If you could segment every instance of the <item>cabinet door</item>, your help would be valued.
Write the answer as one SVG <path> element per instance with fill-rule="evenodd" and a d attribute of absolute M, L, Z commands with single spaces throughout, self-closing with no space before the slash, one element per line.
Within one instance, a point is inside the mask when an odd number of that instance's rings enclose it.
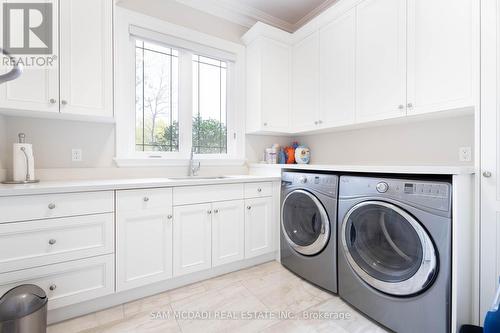
<path fill-rule="evenodd" d="M 94 0 L 62 0 L 60 4 L 60 27 L 61 50 L 60 54 L 61 68 L 60 74 L 61 84 L 61 112 L 74 114 L 94 116 L 112 117 L 112 72 L 113 68 L 112 49 L 112 1 Z"/>
<path fill-rule="evenodd" d="M 266 38 L 263 38 L 261 59 L 262 63 L 261 74 L 262 85 L 261 83 L 262 104 L 261 108 L 263 124 L 263 131 L 270 131 L 285 132 L 289 130 L 291 75 L 291 50 L 289 45 Z"/>
<path fill-rule="evenodd" d="M 352 9 L 320 30 L 320 114 L 321 126 L 330 127 L 353 123 L 355 119 L 355 42 L 356 23 L 355 9 Z"/>
<path fill-rule="evenodd" d="M 291 118 L 292 126 L 294 132 L 316 128 L 319 124 L 318 111 L 319 87 L 319 33 L 315 32 L 294 46 L 293 51 L 293 62 L 292 67 L 293 73 L 292 78 L 293 82 L 292 95 L 292 114 Z"/>
<path fill-rule="evenodd" d="M 212 260 L 213 266 L 217 266 L 244 259 L 244 200 L 237 200 L 235 201 L 230 201 L 213 203 L 212 236 Z"/>
<path fill-rule="evenodd" d="M 478 54 L 479 50 L 478 35 L 479 10 L 477 1 L 471 0 L 408 0 L 408 114 L 416 114 L 474 106 L 475 90 L 478 90 L 477 73 L 479 67 Z"/>
<path fill-rule="evenodd" d="M 357 48 L 356 63 L 357 67 L 356 94 L 357 106 L 356 110 L 357 122 L 386 119 L 405 115 L 406 95 L 406 1 L 396 0 L 366 0 L 357 7 Z"/>
<path fill-rule="evenodd" d="M 168 279 L 172 276 L 172 222 L 170 216 L 162 209 L 152 209 L 147 212 L 140 211 L 116 212 L 117 248 L 117 290 L 120 291 L 129 289 Z"/>
<path fill-rule="evenodd" d="M 494 1 L 483 1 L 481 8 L 481 24 L 483 32 L 483 38 L 481 48 L 481 74 L 482 78 L 481 95 L 480 140 L 481 173 L 480 188 L 480 254 L 480 318 L 484 318 L 491 307 L 491 301 L 495 298 L 500 270 L 500 139 L 500 106 L 499 102 L 500 79 L 500 0 Z"/>
<path fill-rule="evenodd" d="M 273 237 L 274 231 L 274 223 L 277 222 L 273 220 L 272 197 L 268 197 L 264 198 L 247 199 L 245 202 L 246 207 L 245 211 L 245 258 L 250 258 L 262 255 L 274 251 Z"/>
<path fill-rule="evenodd" d="M 178 276 L 195 272 L 211 268 L 211 230 L 212 208 L 211 204 L 199 204 L 197 205 L 191 205 L 174 207 L 174 237 L 173 241 L 174 247 L 174 276 Z"/>
<path fill-rule="evenodd" d="M 22 75 L 18 79 L 0 85 L 0 109 L 51 112 L 59 112 L 59 65 L 57 59 L 53 61 L 52 66 L 42 67 L 24 66 Z M 47 3 L 51 3 L 53 8 L 53 17 L 52 21 L 53 35 L 52 39 L 53 55 L 58 56 L 59 52 L 58 47 L 58 26 L 57 22 L 58 12 L 58 1 L 45 0 L 40 2 Z M 3 4 L 8 3 L 15 3 L 20 1 L 2 0 L 0 3 L 0 17 L 3 17 Z M 4 66 L 0 66 L 1 73 L 7 72 L 10 68 L 4 68 Z M 3 36 L 4 24 L 0 25 L 0 36 Z M 16 33 L 14 31 L 21 33 L 22 29 L 15 29 L 9 33 Z M 31 55 L 26 56 L 31 58 Z M 22 36 L 17 37 L 22 38 Z M 47 56 L 52 57 L 52 55 Z"/>

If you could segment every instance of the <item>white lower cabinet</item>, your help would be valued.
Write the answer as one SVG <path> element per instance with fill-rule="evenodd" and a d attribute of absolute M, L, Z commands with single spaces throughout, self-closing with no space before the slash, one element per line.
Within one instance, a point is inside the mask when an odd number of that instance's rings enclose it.
<path fill-rule="evenodd" d="M 244 200 L 236 200 L 234 201 L 229 201 L 213 203 L 212 236 L 212 266 L 217 266 L 244 259 Z"/>
<path fill-rule="evenodd" d="M 275 219 L 273 218 L 274 214 L 273 209 L 273 202 L 272 197 L 245 199 L 245 258 L 250 258 L 262 255 L 274 251 L 274 244 L 273 240 Z"/>
<path fill-rule="evenodd" d="M 117 238 L 116 261 L 117 275 L 117 292 L 165 280 L 172 277 L 172 195 L 172 189 L 153 189 L 149 190 L 118 191 L 116 197 L 117 203 L 116 222 Z"/>
<path fill-rule="evenodd" d="M 106 254 L 114 253 L 114 241 L 115 237 L 114 226 L 114 217 L 112 213 L 63 218 L 42 220 L 17 223 L 8 223 L 0 224 L 0 273 L 40 266 Z"/>
<path fill-rule="evenodd" d="M 34 284 L 40 286 L 46 293 L 49 299 L 49 310 L 93 299 L 114 293 L 114 254 L 108 255 L 44 266 L 6 273 L 0 275 L 0 295 L 2 295 L 11 288 L 23 284 Z"/>
<path fill-rule="evenodd" d="M 212 203 L 206 203 L 202 204 L 198 204 L 174 207 L 173 252 L 174 277 L 195 272 L 211 268 L 212 265 L 211 260 L 212 233 L 211 229 L 212 207 Z"/>

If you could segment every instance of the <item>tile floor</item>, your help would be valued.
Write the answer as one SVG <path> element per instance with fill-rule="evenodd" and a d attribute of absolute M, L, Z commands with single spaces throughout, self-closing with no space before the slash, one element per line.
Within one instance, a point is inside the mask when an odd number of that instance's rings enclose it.
<path fill-rule="evenodd" d="M 292 274 L 275 261 L 193 284 L 95 313 L 63 322 L 49 327 L 48 333 L 123 333 L 214 332 L 276 332 L 311 333 L 315 332 L 358 333 L 382 333 L 386 331 L 365 318 L 337 297 L 319 289 Z M 324 319 L 326 315 L 334 319 Z M 303 316 L 315 317 L 312 320 Z"/>

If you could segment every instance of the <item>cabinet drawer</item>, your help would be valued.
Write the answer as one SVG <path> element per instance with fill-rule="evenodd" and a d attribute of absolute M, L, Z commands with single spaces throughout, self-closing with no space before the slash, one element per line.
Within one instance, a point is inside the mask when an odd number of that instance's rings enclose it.
<path fill-rule="evenodd" d="M 74 304 L 114 293 L 114 254 L 90 258 L 18 271 L 0 274 L 0 294 L 3 294 L 10 289 L 21 284 L 34 284 L 40 286 L 47 294 L 49 298 L 49 310 Z"/>
<path fill-rule="evenodd" d="M 62 217 L 94 214 L 103 213 L 109 213 L 114 211 L 113 196 L 113 191 L 107 191 L 103 192 L 68 193 L 60 194 L 40 195 L 0 197 L 0 223 Z"/>
<path fill-rule="evenodd" d="M 172 188 L 154 188 L 152 189 L 126 190 L 118 191 L 116 193 L 116 207 L 117 211 L 143 211 L 153 209 L 165 209 L 166 212 L 172 212 Z"/>
<path fill-rule="evenodd" d="M 201 203 L 220 201 L 238 200 L 244 198 L 244 188 L 243 184 L 224 184 L 222 185 L 190 186 L 174 188 L 174 205 L 183 205 Z"/>
<path fill-rule="evenodd" d="M 0 273 L 78 259 L 112 253 L 114 252 L 114 222 L 112 213 L 104 214 L 24 222 L 4 224 L 0 224 Z"/>
<path fill-rule="evenodd" d="M 262 197 L 272 196 L 272 183 L 268 182 L 264 182 L 260 183 L 246 183 L 245 186 L 245 198 Z"/>

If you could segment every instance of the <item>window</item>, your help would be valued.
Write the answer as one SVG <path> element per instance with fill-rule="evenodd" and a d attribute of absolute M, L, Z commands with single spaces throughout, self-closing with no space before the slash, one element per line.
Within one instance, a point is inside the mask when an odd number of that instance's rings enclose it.
<path fill-rule="evenodd" d="M 135 82 L 136 92 L 136 120 L 135 143 L 136 151 L 151 151 L 174 152 L 179 151 L 179 140 L 178 79 L 179 55 L 177 50 L 143 41 L 136 40 L 136 78 Z"/>
<path fill-rule="evenodd" d="M 227 62 L 198 55 L 192 55 L 193 73 L 193 112 L 192 135 L 192 146 L 195 153 L 200 154 L 223 154 L 227 153 L 227 102 L 226 98 L 227 82 Z"/>
<path fill-rule="evenodd" d="M 245 46 L 128 11 L 117 9 L 115 33 L 115 88 L 116 156 L 115 160 L 118 166 L 188 166 L 191 150 L 195 154 L 194 158 L 204 165 L 243 165 L 245 161 L 245 114 Z"/>

